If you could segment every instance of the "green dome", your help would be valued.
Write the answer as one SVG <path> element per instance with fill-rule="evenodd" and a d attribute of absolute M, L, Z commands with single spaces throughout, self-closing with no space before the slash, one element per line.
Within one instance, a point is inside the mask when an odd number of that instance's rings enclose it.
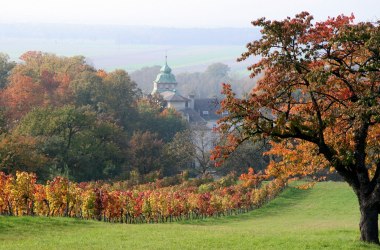
<path fill-rule="evenodd" d="M 155 82 L 158 83 L 172 83 L 176 84 L 177 83 L 175 77 L 171 72 L 172 71 L 170 67 L 169 67 L 166 62 L 165 64 L 160 70 L 160 72 L 157 76 Z"/>
<path fill-rule="evenodd" d="M 160 71 L 161 73 L 165 73 L 170 74 L 172 70 L 171 69 L 167 64 L 166 62 L 165 65 L 161 67 Z"/>

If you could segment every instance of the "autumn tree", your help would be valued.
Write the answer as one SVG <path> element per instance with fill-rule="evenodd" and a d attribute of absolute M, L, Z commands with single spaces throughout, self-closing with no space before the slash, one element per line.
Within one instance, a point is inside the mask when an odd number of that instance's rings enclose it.
<path fill-rule="evenodd" d="M 6 113 L 10 121 L 17 121 L 24 115 L 35 107 L 46 106 L 62 106 L 73 102 L 73 91 L 70 84 L 87 71 L 92 72 L 95 70 L 85 62 L 85 58 L 81 56 L 69 57 L 60 57 L 53 54 L 34 51 L 30 51 L 23 54 L 20 58 L 23 62 L 18 64 L 13 67 L 11 73 L 8 77 L 8 82 L 4 89 L 0 94 L 0 104 L 5 107 Z"/>
<path fill-rule="evenodd" d="M 37 173 L 40 177 L 44 178 L 48 177 L 48 169 L 44 168 L 44 166 L 48 160 L 41 150 L 38 150 L 38 141 L 34 137 L 22 135 L 12 134 L 7 134 L 3 133 L 5 134 L 0 135 L 0 170 L 9 174 L 12 173 L 16 173 L 16 171 L 25 171 Z"/>
<path fill-rule="evenodd" d="M 34 107 L 42 106 L 44 101 L 43 90 L 42 86 L 37 83 L 35 83 L 31 77 L 20 75 L 12 76 L 11 84 L 1 92 L 0 100 L 1 104 L 4 108 L 4 113 L 8 121 L 16 121 L 26 114 Z"/>
<path fill-rule="evenodd" d="M 308 154 L 300 154 L 299 157 L 309 157 L 310 162 L 319 157 L 326 161 L 325 167 L 333 167 L 351 187 L 358 198 L 361 216 L 360 223 L 361 240 L 379 244 L 378 231 L 378 214 L 380 210 L 380 71 L 380 21 L 354 23 L 354 16 L 340 16 L 320 22 L 313 22 L 313 18 L 308 12 L 303 12 L 292 18 L 287 18 L 281 21 L 272 21 L 262 18 L 254 21 L 252 25 L 261 27 L 262 38 L 247 44 L 248 51 L 242 54 L 240 60 L 244 60 L 252 56 L 261 56 L 260 61 L 249 67 L 253 76 L 264 73 L 257 85 L 245 99 L 236 98 L 229 85 L 224 85 L 225 98 L 222 105 L 224 111 L 228 111 L 229 115 L 222 119 L 219 129 L 223 132 L 229 134 L 229 143 L 225 146 L 216 148 L 214 155 L 222 160 L 241 143 L 246 140 L 268 138 L 278 141 L 285 140 L 294 146 L 300 145 L 309 149 Z M 323 166 L 317 163 L 315 167 Z"/>

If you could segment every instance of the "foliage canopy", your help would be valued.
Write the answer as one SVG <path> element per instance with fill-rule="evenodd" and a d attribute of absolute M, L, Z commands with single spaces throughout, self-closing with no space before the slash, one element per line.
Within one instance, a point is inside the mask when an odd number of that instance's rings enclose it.
<path fill-rule="evenodd" d="M 261 18 L 251 23 L 262 28 L 262 39 L 251 42 L 247 45 L 248 50 L 238 60 L 244 60 L 251 56 L 261 56 L 261 60 L 249 67 L 253 77 L 263 72 L 263 76 L 247 98 L 241 99 L 236 97 L 229 85 L 224 85 L 225 99 L 222 103 L 223 111 L 228 111 L 229 115 L 221 120 L 219 128 L 223 133 L 229 134 L 229 144 L 215 149 L 214 156 L 220 159 L 226 158 L 242 142 L 249 139 L 271 138 L 276 141 L 285 140 L 290 147 L 296 147 L 299 151 L 291 161 L 298 160 L 301 167 L 282 163 L 276 172 L 269 168 L 270 173 L 280 175 L 291 175 L 308 173 L 320 169 L 331 166 L 349 183 L 358 197 L 362 216 L 360 224 L 361 240 L 379 243 L 377 219 L 380 206 L 380 61 L 380 22 L 373 23 L 367 22 L 354 24 L 354 15 L 330 18 L 325 21 L 313 23 L 313 18 L 308 12 L 302 12 L 293 18 L 289 17 L 281 21 L 272 21 Z"/>

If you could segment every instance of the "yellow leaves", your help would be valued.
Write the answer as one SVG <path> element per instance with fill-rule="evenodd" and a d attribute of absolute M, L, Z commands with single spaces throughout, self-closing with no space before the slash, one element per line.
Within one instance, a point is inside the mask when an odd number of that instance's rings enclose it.
<path fill-rule="evenodd" d="M 102 183 L 73 183 L 62 177 L 57 177 L 50 181 L 46 185 L 36 184 L 36 175 L 23 172 L 18 172 L 15 177 L 0 172 L 0 214 L 31 215 L 56 216 L 64 216 L 80 218 L 105 220 L 111 222 L 141 223 L 152 222 L 163 222 L 171 218 L 188 218 L 202 216 L 212 216 L 218 214 L 251 209 L 262 205 L 274 197 L 285 187 L 286 183 L 284 179 L 275 179 L 265 185 L 256 188 L 246 187 L 239 183 L 232 183 L 227 187 L 218 182 L 209 183 L 213 188 L 205 192 L 197 192 L 199 183 L 195 182 L 189 186 L 181 184 L 157 189 L 154 185 L 149 185 L 149 189 L 143 191 L 139 190 L 139 186 L 132 187 L 132 190 L 117 190 L 114 185 Z M 250 180 L 255 176 L 261 176 L 252 169 L 241 179 Z"/>
<path fill-rule="evenodd" d="M 297 189 L 303 190 L 307 190 L 312 188 L 317 182 L 315 181 L 311 181 L 313 182 L 309 182 L 296 186 Z"/>
<path fill-rule="evenodd" d="M 239 178 L 243 183 L 243 187 L 250 188 L 256 188 L 260 186 L 261 182 L 267 177 L 260 172 L 256 174 L 255 173 L 254 169 L 251 167 L 248 169 L 248 173 L 243 173 Z"/>
<path fill-rule="evenodd" d="M 23 215 L 30 215 L 33 206 L 35 187 L 36 179 L 36 175 L 33 173 L 22 172 L 16 171 L 16 179 L 14 179 L 10 195 L 10 199 L 12 203 L 13 210 L 13 214 L 20 216 Z"/>
<path fill-rule="evenodd" d="M 311 143 L 301 141 L 297 140 L 285 140 L 279 143 L 271 142 L 272 148 L 264 155 L 272 155 L 280 159 L 276 162 L 272 160 L 266 170 L 266 174 L 269 176 L 275 176 L 273 177 L 281 176 L 286 178 L 290 178 L 294 176 L 305 176 L 313 174 L 323 170 L 329 166 L 328 162 L 323 156 L 318 153 L 316 146 Z"/>

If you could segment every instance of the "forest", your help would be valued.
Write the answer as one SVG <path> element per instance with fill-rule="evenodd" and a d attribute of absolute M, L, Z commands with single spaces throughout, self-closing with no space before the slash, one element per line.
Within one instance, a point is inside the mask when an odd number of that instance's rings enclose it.
<path fill-rule="evenodd" d="M 51 179 L 58 175 L 66 177 L 74 181 L 136 179 L 142 182 L 151 181 L 159 177 L 175 175 L 183 171 L 189 171 L 191 176 L 207 173 L 213 166 L 213 162 L 209 160 L 209 149 L 196 147 L 194 135 L 200 137 L 192 131 L 189 126 L 175 110 L 165 108 L 165 104 L 161 97 L 143 95 L 141 89 L 125 70 L 116 70 L 109 72 L 92 67 L 83 56 L 64 57 L 53 54 L 35 51 L 23 53 L 20 63 L 12 62 L 6 54 L 0 54 L 0 171 L 10 174 L 19 171 L 35 172 L 40 180 Z M 261 160 L 261 168 L 268 163 L 260 154 L 263 146 L 247 143 L 236 156 L 231 158 L 219 171 L 223 174 L 236 170 L 240 173 L 246 170 L 254 161 Z M 228 80 L 228 66 L 221 64 L 210 65 L 197 84 L 204 82 L 217 85 L 219 80 Z M 193 166 L 197 154 L 205 156 L 200 170 Z M 232 165 L 239 166 L 238 169 L 228 168 Z M 185 73 L 180 79 L 186 80 Z M 135 71 L 132 75 L 140 74 Z"/>
<path fill-rule="evenodd" d="M 159 101 L 142 98 L 141 92 L 125 70 L 109 72 L 98 70 L 88 64 L 83 56 L 63 57 L 41 52 L 27 52 L 21 56 L 22 63 L 11 62 L 5 54 L 1 55 L 1 113 L 0 170 L 9 173 L 19 170 L 34 172 L 43 179 L 59 174 L 78 180 L 117 178 L 124 178 L 129 175 L 129 171 L 134 170 L 145 174 L 154 170 L 173 171 L 165 166 L 171 165 L 161 157 L 166 144 L 171 141 L 176 133 L 185 129 L 186 125 L 173 110 L 165 110 Z M 146 162 L 141 162 L 142 155 L 149 156 L 144 158 Z M 168 155 L 165 160 L 171 160 Z"/>

